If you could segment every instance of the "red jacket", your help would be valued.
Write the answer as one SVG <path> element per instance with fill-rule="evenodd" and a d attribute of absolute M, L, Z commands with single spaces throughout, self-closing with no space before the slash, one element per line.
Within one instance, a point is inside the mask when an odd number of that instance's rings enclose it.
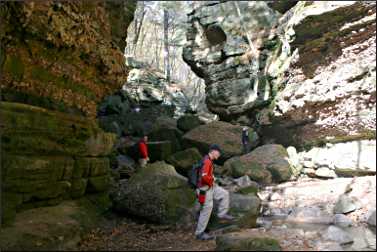
<path fill-rule="evenodd" d="M 206 156 L 204 160 L 204 164 L 201 171 L 201 178 L 199 181 L 199 187 L 205 186 L 206 185 L 210 187 L 212 187 L 214 182 L 213 169 L 213 163 L 211 159 L 207 156 Z"/>
<path fill-rule="evenodd" d="M 149 158 L 148 157 L 148 149 L 147 145 L 144 140 L 141 140 L 139 143 L 138 148 L 139 146 L 139 157 L 143 159 Z"/>

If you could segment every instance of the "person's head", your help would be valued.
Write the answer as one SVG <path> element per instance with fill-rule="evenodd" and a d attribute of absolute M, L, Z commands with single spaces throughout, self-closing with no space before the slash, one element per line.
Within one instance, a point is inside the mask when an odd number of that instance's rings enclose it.
<path fill-rule="evenodd" d="M 248 127 L 243 127 L 243 131 L 247 131 L 248 129 Z"/>
<path fill-rule="evenodd" d="M 144 134 L 143 139 L 145 142 L 148 142 L 148 137 L 149 136 L 145 135 Z"/>
<path fill-rule="evenodd" d="M 209 149 L 209 153 L 208 154 L 211 160 L 217 160 L 221 155 L 221 150 L 219 146 L 215 144 L 214 144 L 212 145 L 211 145 Z"/>

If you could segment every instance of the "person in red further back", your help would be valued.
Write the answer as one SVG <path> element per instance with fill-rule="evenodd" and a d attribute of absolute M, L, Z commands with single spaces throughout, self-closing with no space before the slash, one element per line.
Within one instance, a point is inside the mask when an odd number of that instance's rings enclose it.
<path fill-rule="evenodd" d="M 139 158 L 139 163 L 140 167 L 145 167 L 149 160 L 148 149 L 147 143 L 148 141 L 148 136 L 145 135 L 139 142 L 138 144 Z"/>

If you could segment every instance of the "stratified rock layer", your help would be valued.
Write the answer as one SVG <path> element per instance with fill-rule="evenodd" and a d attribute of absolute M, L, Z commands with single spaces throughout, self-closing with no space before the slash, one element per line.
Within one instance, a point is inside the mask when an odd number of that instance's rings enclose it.
<path fill-rule="evenodd" d="M 197 74 L 206 81 L 206 101 L 209 109 L 220 116 L 221 120 L 261 126 L 265 144 L 273 142 L 289 146 L 304 148 L 322 144 L 326 142 L 339 142 L 351 140 L 375 138 L 376 120 L 376 70 L 375 66 L 376 54 L 376 33 L 375 18 L 376 6 L 374 2 L 351 1 L 342 2 L 326 1 L 301 1 L 297 3 L 293 0 L 292 4 L 275 4 L 260 2 L 239 2 L 240 18 L 234 2 L 215 2 L 202 5 L 188 15 L 190 25 L 186 33 L 188 41 L 183 53 L 183 58 Z M 256 68 L 256 61 L 259 66 L 259 74 Z"/>
<path fill-rule="evenodd" d="M 9 2 L 1 4 L 1 14 L 2 31 L 0 35 L 1 43 L 1 63 L 3 63 L 1 79 L 2 100 L 19 102 L 59 110 L 85 114 L 94 117 L 96 113 L 97 102 L 121 87 L 127 79 L 127 71 L 123 54 L 125 45 L 127 27 L 132 22 L 135 5 L 135 1 L 91 1 L 65 2 L 45 1 L 41 2 L 29 1 L 25 2 Z"/>

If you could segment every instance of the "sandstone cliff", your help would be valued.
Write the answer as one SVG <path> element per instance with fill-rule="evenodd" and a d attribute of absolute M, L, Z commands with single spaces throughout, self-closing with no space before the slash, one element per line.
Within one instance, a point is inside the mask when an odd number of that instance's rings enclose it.
<path fill-rule="evenodd" d="M 262 136 L 266 142 L 274 142 L 301 147 L 316 145 L 330 141 L 340 141 L 375 138 L 376 67 L 375 18 L 376 6 L 374 2 L 351 1 L 344 2 L 302 1 L 289 3 L 239 2 L 239 13 L 233 2 L 215 2 L 200 6 L 188 15 L 189 25 L 187 32 L 187 44 L 183 54 L 185 60 L 197 74 L 206 81 L 206 101 L 209 109 L 220 116 L 222 120 L 251 125 L 262 128 Z"/>

